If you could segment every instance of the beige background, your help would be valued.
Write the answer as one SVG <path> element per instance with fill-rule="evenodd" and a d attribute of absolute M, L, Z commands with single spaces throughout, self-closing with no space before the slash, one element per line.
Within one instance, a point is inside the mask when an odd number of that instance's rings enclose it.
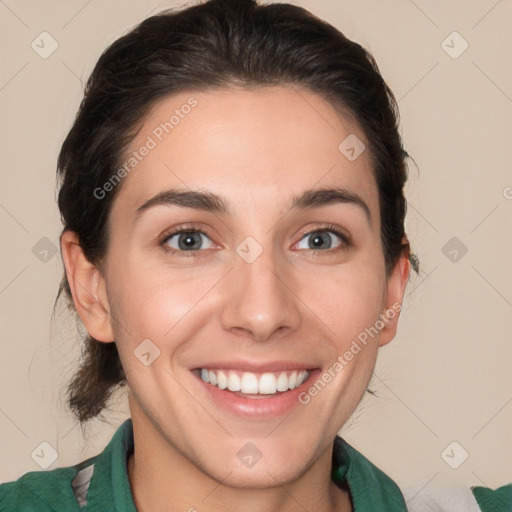
<path fill-rule="evenodd" d="M 342 434 L 401 485 L 409 501 L 414 504 L 444 485 L 484 485 L 495 487 L 512 481 L 512 346 L 510 333 L 512 308 L 511 235 L 512 191 L 511 158 L 512 125 L 511 40 L 512 2 L 508 0 L 453 1 L 399 0 L 296 1 L 333 24 L 372 51 L 400 103 L 405 144 L 420 169 L 411 164 L 407 229 L 422 264 L 422 273 L 410 282 L 397 339 L 381 351 L 373 386 L 379 397 L 367 397 Z M 61 388 L 75 368 L 79 350 L 75 327 L 63 307 L 51 325 L 52 308 L 62 270 L 61 258 L 48 252 L 45 263 L 32 252 L 37 243 L 57 246 L 61 226 L 55 199 L 55 162 L 60 146 L 76 112 L 82 93 L 82 84 L 105 46 L 151 13 L 183 2 L 156 3 L 150 0 L 70 1 L 2 0 L 0 6 L 2 36 L 0 86 L 2 163 L 1 170 L 0 220 L 2 231 L 0 278 L 1 329 L 0 481 L 9 481 L 30 470 L 40 469 L 30 454 L 45 440 L 59 453 L 51 468 L 76 463 L 100 450 L 126 415 L 124 396 L 120 395 L 108 424 L 93 423 L 86 439 L 62 405 Z M 43 60 L 30 45 L 45 30 L 58 42 L 58 50 Z M 455 60 L 443 49 L 442 42 L 455 30 L 470 46 Z M 461 445 L 448 452 L 453 465 L 467 450 L 469 458 L 455 470 L 440 455 L 453 440 Z M 453 262 L 453 247 L 442 248 L 454 236 L 467 247 L 467 253 Z M 463 41 L 452 36 L 444 43 L 460 51 Z"/>

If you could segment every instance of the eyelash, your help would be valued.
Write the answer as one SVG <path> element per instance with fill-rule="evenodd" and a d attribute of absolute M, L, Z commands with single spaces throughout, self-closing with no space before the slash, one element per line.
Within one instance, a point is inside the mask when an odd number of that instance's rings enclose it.
<path fill-rule="evenodd" d="M 321 227 L 317 227 L 307 231 L 303 232 L 299 242 L 305 237 L 314 233 L 323 232 L 327 232 L 332 233 L 338 237 L 341 241 L 341 246 L 338 248 L 325 250 L 321 250 L 309 249 L 314 254 L 319 252 L 328 253 L 333 252 L 337 250 L 345 250 L 351 247 L 352 243 L 350 238 L 347 234 L 343 232 L 336 226 L 328 224 Z"/>
<path fill-rule="evenodd" d="M 200 253 L 205 251 L 183 251 L 174 249 L 165 244 L 173 237 L 180 234 L 191 233 L 198 233 L 203 235 L 209 238 L 211 238 L 206 231 L 200 228 L 184 225 L 186 226 L 179 226 L 163 234 L 161 238 L 159 239 L 158 244 L 166 252 L 179 255 L 177 256 L 189 257 L 193 256 L 197 257 L 199 252 Z"/>
<path fill-rule="evenodd" d="M 163 234 L 158 243 L 165 252 L 177 254 L 184 257 L 199 256 L 197 254 L 205 251 L 184 251 L 173 249 L 165 244 L 173 237 L 180 234 L 191 233 L 198 233 L 210 238 L 207 232 L 203 229 L 189 226 L 179 226 L 170 231 Z M 350 237 L 336 226 L 329 224 L 323 226 L 314 228 L 303 232 L 299 241 L 294 244 L 294 245 L 300 242 L 305 237 L 314 233 L 323 232 L 328 232 L 333 234 L 341 240 L 341 247 L 332 249 L 322 250 L 308 249 L 314 254 L 321 252 L 326 253 L 330 253 L 339 250 L 347 250 L 352 244 Z"/>

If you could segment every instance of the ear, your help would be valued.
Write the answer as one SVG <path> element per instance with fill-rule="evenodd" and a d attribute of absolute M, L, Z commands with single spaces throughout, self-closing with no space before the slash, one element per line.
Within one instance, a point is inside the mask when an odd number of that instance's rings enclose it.
<path fill-rule="evenodd" d="M 99 269 L 86 258 L 80 245 L 76 233 L 69 231 L 64 231 L 60 238 L 61 250 L 67 277 L 76 309 L 89 335 L 101 342 L 113 342 L 114 338 L 110 320 L 110 307 L 109 307 L 105 281 Z"/>
<path fill-rule="evenodd" d="M 385 325 L 380 331 L 379 346 L 382 346 L 392 341 L 396 334 L 403 298 L 408 280 L 410 271 L 410 260 L 409 262 L 410 248 L 407 239 L 403 239 L 403 251 L 387 281 L 386 305 L 385 309 L 382 313 L 381 317 Z"/>

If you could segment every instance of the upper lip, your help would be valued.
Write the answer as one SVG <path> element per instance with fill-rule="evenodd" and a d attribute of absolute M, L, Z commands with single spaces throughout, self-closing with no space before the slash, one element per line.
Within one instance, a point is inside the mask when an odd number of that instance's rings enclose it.
<path fill-rule="evenodd" d="M 206 369 L 233 370 L 251 372 L 255 373 L 274 372 L 289 370 L 310 370 L 316 367 L 310 363 L 306 363 L 289 361 L 271 361 L 265 362 L 243 361 L 232 361 L 211 361 L 202 363 L 194 366 L 192 369 Z"/>

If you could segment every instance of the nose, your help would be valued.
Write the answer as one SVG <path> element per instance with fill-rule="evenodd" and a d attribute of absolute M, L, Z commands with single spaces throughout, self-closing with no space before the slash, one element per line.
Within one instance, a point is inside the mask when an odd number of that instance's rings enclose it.
<path fill-rule="evenodd" d="M 240 259 L 235 264 L 235 268 L 230 273 L 225 287 L 226 295 L 221 316 L 221 320 L 224 328 L 229 331 L 250 337 L 257 341 L 265 341 L 295 330 L 299 327 L 301 319 L 299 307 L 299 300 L 292 290 L 293 283 L 288 280 L 285 273 L 277 271 L 271 257 L 262 255 L 254 262 L 248 263 Z"/>

